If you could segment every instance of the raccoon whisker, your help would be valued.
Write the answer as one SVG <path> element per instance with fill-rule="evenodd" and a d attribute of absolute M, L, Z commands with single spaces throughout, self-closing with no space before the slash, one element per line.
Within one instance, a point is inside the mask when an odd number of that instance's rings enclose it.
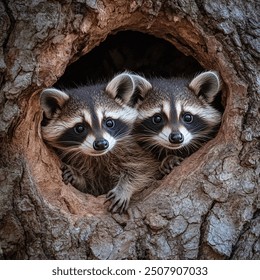
<path fill-rule="evenodd" d="M 150 143 L 151 139 L 151 134 L 149 135 L 145 135 L 145 134 L 141 136 L 138 135 L 137 137 L 139 142 L 140 141 L 149 141 Z M 152 134 L 153 135 L 157 135 L 155 136 L 159 137 L 164 141 L 165 141 L 165 137 L 164 139 L 160 134 L 160 136 L 156 133 Z M 167 140 L 168 138 L 166 134 L 162 134 L 166 137 Z"/>
<path fill-rule="evenodd" d="M 81 144 L 82 149 L 88 150 L 92 149 L 89 147 L 93 147 L 93 144 L 91 142 L 84 140 L 86 141 Z"/>
<path fill-rule="evenodd" d="M 124 138 L 125 140 L 125 137 L 129 137 L 129 132 L 127 131 L 122 133 L 123 129 L 122 127 L 120 130 L 118 130 L 114 136 L 114 138 L 118 138 L 116 137 L 120 136 L 120 138 Z"/>
<path fill-rule="evenodd" d="M 66 161 L 71 162 L 76 158 L 78 158 L 81 154 L 82 153 L 78 150 L 73 149 L 75 150 L 65 151 L 65 149 L 61 155 L 60 155 L 62 160 L 66 159 Z"/>
<path fill-rule="evenodd" d="M 123 142 L 127 145 L 134 142 L 133 137 L 131 135 L 127 135 L 122 138 L 121 137 L 117 139 L 117 143 L 121 143 L 120 144 Z M 121 146 L 119 147 L 123 149 Z M 116 146 L 118 146 L 117 144 Z"/>
<path fill-rule="evenodd" d="M 64 150 L 60 151 L 59 155 L 62 161 L 66 162 L 66 161 L 70 159 L 71 155 L 73 155 L 73 154 L 78 152 L 78 150 L 76 149 L 72 149 L 68 150 Z"/>
<path fill-rule="evenodd" d="M 71 154 L 77 153 L 81 150 L 78 149 L 78 147 L 73 148 L 73 147 L 70 149 L 63 149 L 63 150 L 62 154 L 67 155 L 67 156 Z"/>
<path fill-rule="evenodd" d="M 146 136 L 142 136 L 140 137 L 136 137 L 136 140 L 142 142 L 150 142 L 151 141 L 150 137 Z"/>
<path fill-rule="evenodd" d="M 154 150 L 159 149 L 157 148 L 161 149 L 161 146 L 157 143 L 152 143 L 147 141 L 144 145 L 145 147 L 146 148 L 152 152 Z"/>
<path fill-rule="evenodd" d="M 185 148 L 187 148 L 187 152 L 193 152 L 199 149 L 203 144 L 204 143 L 194 140 L 192 141 L 191 141 L 187 147 Z"/>
<path fill-rule="evenodd" d="M 190 153 L 190 147 L 189 146 L 185 146 L 183 147 L 177 151 L 181 154 L 185 154 L 183 155 L 188 154 Z"/>
<path fill-rule="evenodd" d="M 197 141 L 206 141 L 212 139 L 211 135 L 210 135 L 205 132 L 206 133 L 200 134 L 195 134 L 194 136 L 194 140 Z"/>
<path fill-rule="evenodd" d="M 148 132 L 152 134 L 155 133 L 153 134 L 157 134 L 157 131 L 152 129 L 151 128 L 144 125 L 142 125 L 142 134 L 144 132 Z"/>
<path fill-rule="evenodd" d="M 67 151 L 69 152 L 65 151 L 67 150 L 64 151 L 66 155 L 70 157 L 71 159 L 75 157 L 79 157 L 77 156 L 82 155 L 82 153 L 80 149 L 76 148 L 73 149 Z"/>
<path fill-rule="evenodd" d="M 69 147 L 73 146 L 77 146 L 81 145 L 81 143 L 77 141 L 60 141 L 59 144 L 64 144 L 69 145 Z"/>
<path fill-rule="evenodd" d="M 197 132 L 193 135 L 199 136 L 197 137 L 203 136 L 205 135 L 206 137 L 211 138 L 213 137 L 211 135 L 217 131 L 218 130 L 214 128 L 210 128 L 205 127 L 198 129 L 193 129 Z M 196 126 L 195 128 L 196 128 L 200 126 Z"/>
<path fill-rule="evenodd" d="M 159 158 L 161 158 L 162 154 L 162 153 L 164 150 L 164 148 L 160 147 L 159 146 L 158 157 Z"/>
<path fill-rule="evenodd" d="M 142 143 L 142 145 L 146 150 L 150 150 L 152 152 L 157 149 L 162 147 L 157 143 L 152 143 L 151 140 L 144 138 L 143 137 L 141 141 L 141 139 L 137 139 Z"/>

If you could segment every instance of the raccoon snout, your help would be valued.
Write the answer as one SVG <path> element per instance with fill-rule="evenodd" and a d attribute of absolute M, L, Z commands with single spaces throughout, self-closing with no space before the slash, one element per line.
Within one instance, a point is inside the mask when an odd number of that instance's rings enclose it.
<path fill-rule="evenodd" d="M 109 147 L 109 142 L 105 139 L 97 139 L 99 140 L 95 140 L 93 143 L 93 148 L 98 151 L 105 150 Z"/>
<path fill-rule="evenodd" d="M 182 133 L 178 132 L 173 132 L 169 135 L 169 139 L 170 143 L 175 144 L 179 144 L 183 142 L 184 141 L 184 137 Z"/>

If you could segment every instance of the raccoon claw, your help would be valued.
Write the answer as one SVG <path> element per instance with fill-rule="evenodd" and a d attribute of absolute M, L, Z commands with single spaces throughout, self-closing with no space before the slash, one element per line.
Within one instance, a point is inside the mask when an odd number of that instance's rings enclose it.
<path fill-rule="evenodd" d="M 114 199 L 116 195 L 115 194 L 113 191 L 114 190 L 112 190 L 108 192 L 106 196 L 106 200 L 105 203 L 113 199 L 113 197 Z"/>
<path fill-rule="evenodd" d="M 65 164 L 64 163 L 61 167 L 62 175 L 62 179 L 63 181 L 66 185 L 70 183 L 73 186 L 81 191 L 84 191 L 85 185 L 85 180 L 83 176 L 77 173 L 74 169 L 69 166 Z"/>
<path fill-rule="evenodd" d="M 168 175 L 172 170 L 175 166 L 179 166 L 183 160 L 183 159 L 184 158 L 173 155 L 169 155 L 171 156 L 167 156 L 162 162 L 160 167 L 159 168 L 160 173 L 163 175 Z"/>
<path fill-rule="evenodd" d="M 109 191 L 106 197 L 107 198 L 105 202 L 106 203 L 107 201 L 111 201 L 111 203 L 109 207 L 108 208 L 108 212 L 109 210 L 112 214 L 113 213 L 119 212 L 120 215 L 126 211 L 129 205 L 129 198 L 124 198 L 122 194 L 122 196 L 118 195 L 116 190 L 115 189 L 111 189 L 113 190 Z"/>
<path fill-rule="evenodd" d="M 71 183 L 72 185 L 74 182 L 74 175 L 71 169 L 67 166 L 63 164 L 61 167 L 62 174 L 62 178 L 64 183 L 67 184 Z"/>
<path fill-rule="evenodd" d="M 120 215 L 122 214 L 127 210 L 128 206 L 128 201 L 126 200 L 122 201 L 118 200 L 117 201 L 113 201 L 109 207 L 108 210 L 112 213 L 116 213 L 117 211 Z"/>

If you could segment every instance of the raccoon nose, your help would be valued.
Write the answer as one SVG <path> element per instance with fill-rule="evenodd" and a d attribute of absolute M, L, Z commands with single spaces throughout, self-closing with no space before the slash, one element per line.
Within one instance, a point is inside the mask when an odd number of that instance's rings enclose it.
<path fill-rule="evenodd" d="M 169 136 L 169 141 L 173 144 L 179 144 L 183 142 L 184 140 L 183 134 L 179 132 L 172 132 Z"/>
<path fill-rule="evenodd" d="M 97 139 L 99 140 L 95 140 L 93 143 L 93 147 L 95 150 L 99 150 L 98 151 L 107 149 L 109 146 L 109 142 L 105 139 Z"/>

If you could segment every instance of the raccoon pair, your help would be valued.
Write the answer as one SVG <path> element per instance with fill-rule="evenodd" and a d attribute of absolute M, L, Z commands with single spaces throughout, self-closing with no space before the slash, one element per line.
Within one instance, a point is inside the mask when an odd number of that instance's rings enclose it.
<path fill-rule="evenodd" d="M 200 147 L 204 142 L 213 137 L 221 121 L 221 113 L 211 105 L 221 87 L 218 75 L 214 72 L 209 71 L 198 75 L 190 83 L 184 78 L 166 79 L 153 79 L 149 81 L 138 75 L 125 72 L 116 76 L 109 82 L 61 90 L 53 88 L 46 89 L 41 93 L 40 102 L 43 110 L 42 133 L 43 140 L 54 149 L 62 162 L 62 178 L 66 184 L 70 183 L 76 188 L 83 192 L 95 195 L 107 194 L 107 201 L 110 201 L 109 211 L 123 213 L 128 207 L 132 194 L 150 186 L 160 174 L 168 174 L 174 166 L 180 164 L 183 158 Z"/>

